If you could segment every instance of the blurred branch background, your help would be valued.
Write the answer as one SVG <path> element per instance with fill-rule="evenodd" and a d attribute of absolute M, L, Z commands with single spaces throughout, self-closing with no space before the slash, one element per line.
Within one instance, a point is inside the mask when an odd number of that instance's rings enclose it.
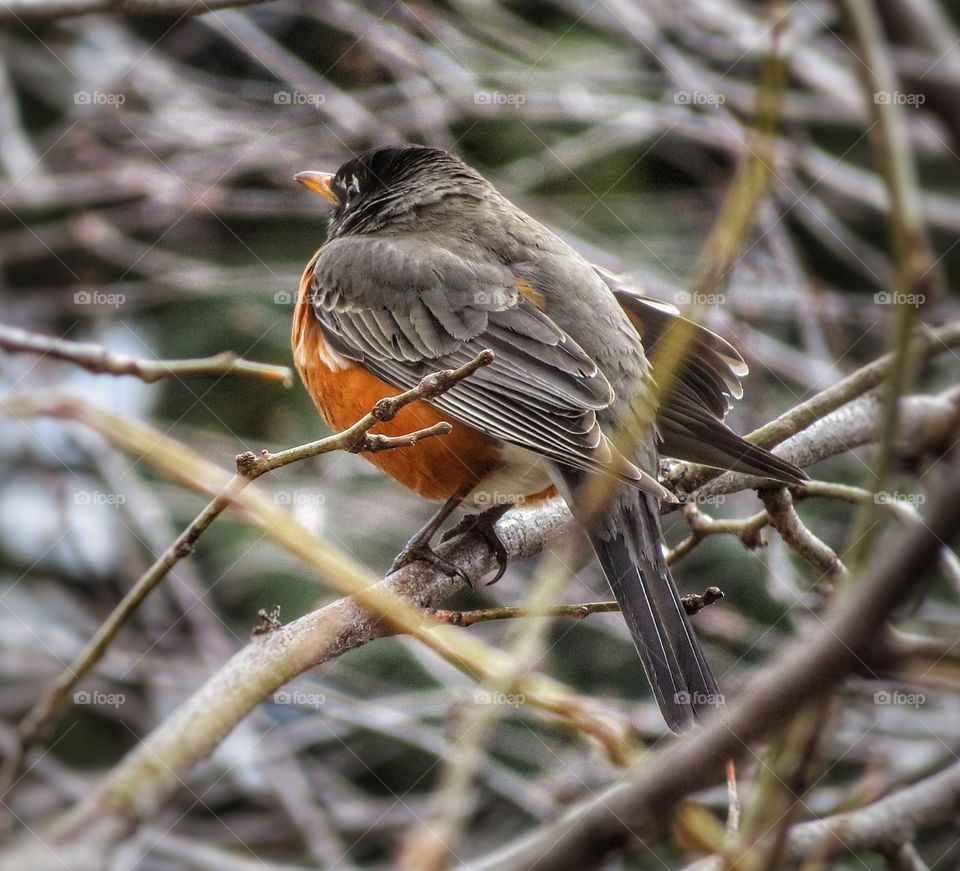
<path fill-rule="evenodd" d="M 934 326 L 960 317 L 955 287 L 960 262 L 960 33 L 951 5 L 930 0 L 874 3 L 897 88 L 869 92 L 851 24 L 832 3 L 664 2 L 280 2 L 214 11 L 159 2 L 130 8 L 150 15 L 79 15 L 100 4 L 7 1 L 0 5 L 0 293 L 5 323 L 147 360 L 207 357 L 228 351 L 258 362 L 290 365 L 289 331 L 299 272 L 323 239 L 323 207 L 291 180 L 301 169 L 331 169 L 369 145 L 411 140 L 453 149 L 515 201 L 593 259 L 668 302 L 687 307 L 740 348 L 752 369 L 730 423 L 746 433 L 823 390 L 892 347 L 897 310 Z M 122 868 L 392 867 L 409 828 L 427 815 L 464 706 L 485 703 L 471 681 L 415 639 L 382 639 L 309 672 L 246 718 L 114 858 Z M 0 419 L 0 750 L 15 749 L 16 726 L 46 685 L 89 639 L 122 595 L 205 503 L 84 428 L 48 419 Z M 86 795 L 114 764 L 248 640 L 259 610 L 279 604 L 285 622 L 335 598 L 291 553 L 227 512 L 143 605 L 75 695 L 75 703 L 0 806 L 2 833 L 30 831 Z M 944 655 L 891 682 L 847 680 L 821 737 L 799 820 L 845 811 L 952 763 L 960 749 L 956 656 Z M 325 434 L 304 390 L 260 379 L 174 377 L 155 384 L 94 374 L 46 355 L 2 354 L 0 384 L 4 394 L 63 389 L 114 412 L 148 421 L 226 470 L 241 451 L 280 450 Z M 721 586 L 726 598 L 695 617 L 727 696 L 734 697 L 785 639 L 819 625 L 835 580 L 793 556 L 777 533 L 710 535 L 674 567 L 684 591 Z M 618 780 L 622 773 L 593 746 L 514 699 L 497 716 L 475 787 L 468 853 L 479 855 Z M 433 508 L 381 478 L 358 457 L 336 452 L 282 469 L 259 483 L 276 503 L 379 575 Z M 555 619 L 537 667 L 615 710 L 653 744 L 666 736 L 618 615 L 595 614 L 583 621 Z M 904 513 L 921 506 L 956 438 L 958 352 L 944 349 L 905 389 L 942 404 L 939 428 L 898 444 L 883 498 Z M 890 106 L 917 170 L 916 203 L 932 252 L 919 284 L 901 285 L 885 171 L 871 147 L 881 106 Z M 739 169 L 761 153 L 767 185 L 734 267 L 711 294 L 697 282 L 702 251 Z M 911 611 L 901 628 L 951 645 L 960 632 L 956 570 Z M 806 525 L 842 559 L 846 554 L 855 507 L 837 493 L 798 505 Z M 495 587 L 457 594 L 446 607 L 465 609 L 522 603 L 536 564 L 517 562 Z M 762 68 L 776 45 L 784 70 L 776 124 L 761 151 L 753 125 Z M 608 867 L 677 868 L 694 857 L 666 833 L 608 862 Z M 859 447 L 816 466 L 816 478 L 875 490 L 871 450 Z M 915 844 L 929 867 L 954 867 L 960 859 L 956 826 L 937 822 Z M 741 520 L 763 509 L 755 493 L 706 496 L 697 507 L 714 518 Z M 585 558 L 565 592 L 564 603 L 607 597 L 598 569 Z M 670 544 L 682 542 L 698 521 L 691 511 L 665 519 Z M 464 630 L 499 646 L 515 621 L 495 621 Z M 885 858 L 865 852 L 832 860 L 839 868 L 884 867 Z M 724 791 L 702 794 L 707 807 L 723 807 Z"/>

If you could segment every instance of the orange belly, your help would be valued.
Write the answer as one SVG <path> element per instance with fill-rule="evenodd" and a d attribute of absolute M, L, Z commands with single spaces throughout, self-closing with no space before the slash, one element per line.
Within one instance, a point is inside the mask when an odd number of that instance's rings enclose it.
<path fill-rule="evenodd" d="M 393 420 L 377 424 L 370 432 L 399 436 L 446 421 L 454 427 L 449 434 L 424 440 L 414 446 L 364 454 L 364 458 L 400 483 L 429 500 L 443 501 L 479 484 L 498 464 L 501 449 L 497 440 L 446 415 L 426 402 L 418 401 L 402 409 Z M 328 349 L 307 298 L 313 266 L 313 259 L 304 274 L 293 319 L 292 340 L 295 365 L 319 412 L 329 427 L 335 431 L 346 429 L 370 411 L 379 399 L 399 393 L 398 389 L 382 381 L 355 362 L 340 360 Z M 536 495 L 518 494 L 519 500 L 529 504 L 556 495 L 552 487 Z"/>
<path fill-rule="evenodd" d="M 500 450 L 496 440 L 453 419 L 421 400 L 403 408 L 394 419 L 376 425 L 370 432 L 398 437 L 446 420 L 454 427 L 450 434 L 425 440 L 412 447 L 362 454 L 366 459 L 399 482 L 427 499 L 444 501 L 466 488 L 475 486 L 496 466 Z M 359 365 L 348 360 L 343 369 L 327 363 L 331 358 L 309 304 L 298 300 L 294 319 L 292 339 L 295 363 L 302 379 L 322 417 L 331 429 L 339 431 L 349 427 L 371 410 L 378 400 L 399 393 L 396 388 L 381 381 Z"/>

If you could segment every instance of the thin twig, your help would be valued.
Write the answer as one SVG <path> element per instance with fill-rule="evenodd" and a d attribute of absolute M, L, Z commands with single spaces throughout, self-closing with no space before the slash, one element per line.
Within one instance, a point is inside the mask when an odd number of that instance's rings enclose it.
<path fill-rule="evenodd" d="M 218 9 L 247 6 L 265 2 L 265 0 L 6 0 L 0 10 L 0 20 L 41 22 L 98 13 L 168 16 L 200 15 Z"/>
<path fill-rule="evenodd" d="M 6 325 L 0 324 L 0 348 L 9 353 L 34 353 L 71 362 L 95 373 L 119 376 L 134 376 L 147 383 L 174 377 L 180 378 L 222 375 L 240 375 L 281 382 L 288 387 L 292 385 L 292 372 L 289 367 L 248 361 L 231 352 L 224 352 L 210 357 L 179 360 L 147 360 L 116 353 L 94 343 L 83 343 L 39 334 Z"/>
<path fill-rule="evenodd" d="M 740 827 L 741 809 L 737 781 L 735 761 L 731 759 L 727 761 L 726 770 L 728 814 L 727 812 L 726 830 L 728 835 L 734 835 L 738 832 Z"/>
<path fill-rule="evenodd" d="M 810 498 L 831 498 L 853 503 L 875 502 L 892 516 L 903 523 L 914 524 L 923 522 L 916 505 L 924 503 L 926 497 L 922 494 L 885 494 L 879 495 L 863 488 L 826 481 L 812 480 L 790 488 L 795 501 Z M 942 573 L 953 584 L 955 591 L 960 592 L 960 557 L 945 543 L 941 550 L 939 565 Z"/>
<path fill-rule="evenodd" d="M 575 619 L 582 619 L 592 614 L 620 611 L 617 601 L 598 601 L 585 603 L 560 605 L 537 609 L 513 606 L 502 606 L 493 608 L 462 611 L 435 609 L 430 611 L 431 615 L 441 622 L 463 627 L 467 627 L 480 623 L 506 619 L 518 619 L 536 617 L 567 617 Z M 706 589 L 703 594 L 687 594 L 680 598 L 687 614 L 696 615 L 704 608 L 722 599 L 724 594 L 718 587 L 712 586 Z"/>
<path fill-rule="evenodd" d="M 729 534 L 735 536 L 749 550 L 755 550 L 763 546 L 762 530 L 769 524 L 770 518 L 765 510 L 744 519 L 714 519 L 700 510 L 696 505 L 688 504 L 683 506 L 683 512 L 692 533 L 667 553 L 667 562 L 671 565 L 684 557 L 706 538 L 715 535 Z"/>

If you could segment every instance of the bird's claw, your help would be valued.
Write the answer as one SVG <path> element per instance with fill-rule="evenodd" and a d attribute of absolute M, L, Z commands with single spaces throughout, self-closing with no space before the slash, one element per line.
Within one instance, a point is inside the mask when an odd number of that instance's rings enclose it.
<path fill-rule="evenodd" d="M 416 542 L 412 541 L 407 544 L 394 560 L 390 569 L 391 574 L 414 562 L 424 561 L 450 576 L 461 578 L 473 590 L 473 583 L 470 577 L 460 567 L 436 553 L 428 542 Z"/>
<path fill-rule="evenodd" d="M 495 528 L 496 523 L 510 506 L 498 506 L 476 514 L 470 514 L 464 515 L 457 525 L 449 530 L 441 536 L 441 542 L 445 542 L 457 535 L 474 531 L 480 534 L 494 553 L 498 564 L 498 570 L 496 574 L 486 585 L 492 585 L 502 578 L 508 566 L 508 556 L 507 551 Z"/>

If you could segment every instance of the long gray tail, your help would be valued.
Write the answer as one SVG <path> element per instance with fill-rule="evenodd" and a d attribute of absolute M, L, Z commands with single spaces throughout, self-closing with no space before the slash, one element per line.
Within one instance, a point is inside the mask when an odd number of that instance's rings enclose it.
<path fill-rule="evenodd" d="M 613 593 L 620 606 L 660 709 L 669 727 L 676 733 L 687 729 L 699 715 L 723 702 L 718 686 L 695 635 L 662 552 L 658 506 L 654 498 L 637 490 L 620 491 L 601 516 L 585 523 L 588 533 Z"/>

